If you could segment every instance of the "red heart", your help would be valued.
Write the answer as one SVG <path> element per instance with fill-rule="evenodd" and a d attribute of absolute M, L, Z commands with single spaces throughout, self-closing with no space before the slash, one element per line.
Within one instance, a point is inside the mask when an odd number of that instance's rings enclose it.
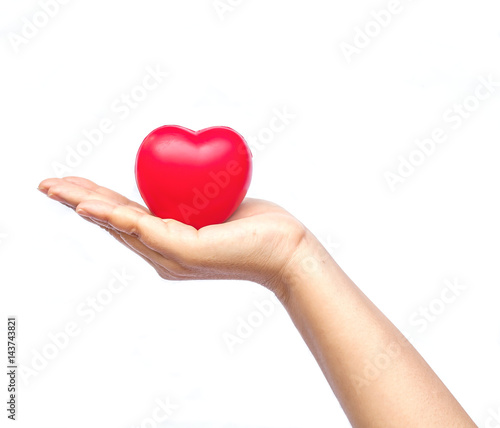
<path fill-rule="evenodd" d="M 161 218 L 171 218 L 191 225 L 198 229 L 207 225 L 221 223 L 228 219 L 241 203 L 250 185 L 252 172 L 252 155 L 243 137 L 229 127 L 212 127 L 197 132 L 178 126 L 171 125 L 157 128 L 146 137 L 138 150 L 135 169 L 137 185 L 143 199 L 153 214 Z"/>

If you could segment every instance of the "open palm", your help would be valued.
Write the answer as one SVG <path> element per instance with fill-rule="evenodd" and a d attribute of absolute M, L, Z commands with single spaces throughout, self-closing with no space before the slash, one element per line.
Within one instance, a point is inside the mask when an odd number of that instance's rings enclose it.
<path fill-rule="evenodd" d="M 161 219 L 152 215 L 148 209 L 109 189 L 100 186 L 86 179 L 77 177 L 46 179 L 40 183 L 39 190 L 73 209 L 85 219 L 105 229 L 115 238 L 151 264 L 162 278 L 178 280 L 199 279 L 242 279 L 258 282 L 277 292 L 275 288 L 306 234 L 306 228 L 284 209 L 270 202 L 247 198 L 227 221 L 222 224 L 207 226 L 199 230 L 173 219 Z"/>

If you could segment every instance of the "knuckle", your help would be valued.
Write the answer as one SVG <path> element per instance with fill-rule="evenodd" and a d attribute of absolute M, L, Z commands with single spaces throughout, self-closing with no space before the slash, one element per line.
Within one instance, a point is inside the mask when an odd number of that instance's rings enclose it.
<path fill-rule="evenodd" d="M 53 184 L 53 185 L 49 187 L 48 193 L 51 194 L 59 194 L 62 190 L 64 187 L 64 185 L 57 183 L 59 184 Z"/>
<path fill-rule="evenodd" d="M 149 219 L 147 214 L 143 213 L 135 212 L 133 214 L 135 218 L 136 219 L 132 221 L 132 226 L 136 235 L 139 237 L 146 235 L 146 231 L 148 226 Z"/>

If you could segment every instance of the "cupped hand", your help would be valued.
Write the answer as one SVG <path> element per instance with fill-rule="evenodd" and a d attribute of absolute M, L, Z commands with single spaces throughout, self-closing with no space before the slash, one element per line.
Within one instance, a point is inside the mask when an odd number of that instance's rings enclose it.
<path fill-rule="evenodd" d="M 152 215 L 148 209 L 109 189 L 100 186 L 87 179 L 76 177 L 46 179 L 40 183 L 39 189 L 49 197 L 73 209 L 82 217 L 108 231 L 113 237 L 136 253 L 153 266 L 162 278 L 173 280 L 208 279 L 240 279 L 254 281 L 267 287 L 280 298 L 285 298 L 282 278 L 293 264 L 297 252 L 307 233 L 307 229 L 297 220 L 282 208 L 270 202 L 247 198 L 225 223 L 203 227 L 199 230 L 173 219 L 161 219 Z"/>

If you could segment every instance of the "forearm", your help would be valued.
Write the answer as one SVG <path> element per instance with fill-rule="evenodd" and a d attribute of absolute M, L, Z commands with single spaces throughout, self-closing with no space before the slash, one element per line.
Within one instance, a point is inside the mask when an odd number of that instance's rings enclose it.
<path fill-rule="evenodd" d="M 281 299 L 290 316 L 317 360 L 336 396 L 354 427 L 461 427 L 472 427 L 476 426 L 453 396 L 419 354 L 397 329 L 345 274 L 311 234 L 293 260 L 294 264 L 283 278 L 282 290 L 286 290 Z"/>
<path fill-rule="evenodd" d="M 247 199 L 229 221 L 197 230 L 172 219 L 162 220 L 151 215 L 147 209 L 110 190 L 78 177 L 47 179 L 38 188 L 52 198 L 74 208 L 79 215 L 104 228 L 122 243 L 145 259 L 164 279 L 246 279 L 263 283 L 277 294 L 316 358 L 351 422 L 356 427 L 471 427 L 475 426 L 454 398 L 412 346 L 407 343 L 399 332 L 350 280 L 313 236 L 289 213 L 269 202 Z M 380 359 L 384 360 L 383 369 L 370 374 L 370 366 L 380 367 Z"/>

